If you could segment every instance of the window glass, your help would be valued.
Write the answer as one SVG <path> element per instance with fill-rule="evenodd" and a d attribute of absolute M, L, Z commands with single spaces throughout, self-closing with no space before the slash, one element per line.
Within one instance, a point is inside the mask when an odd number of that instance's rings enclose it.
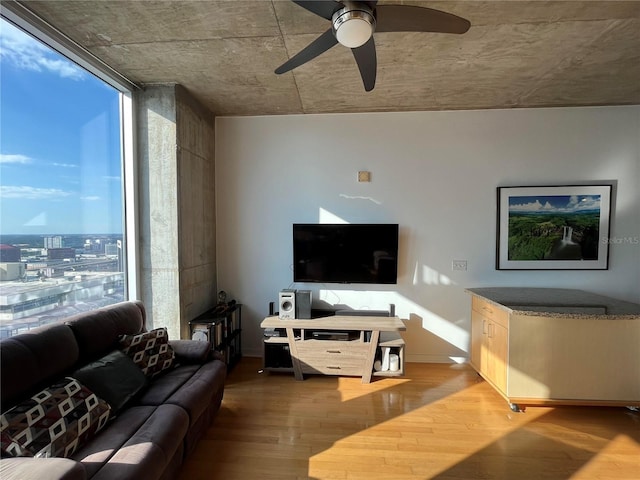
<path fill-rule="evenodd" d="M 123 229 L 124 219 L 120 105 L 121 93 L 2 18 L 0 22 L 0 324 L 0 337 L 7 337 L 41 325 L 58 321 L 75 313 L 122 301 L 126 298 L 126 265 Z"/>

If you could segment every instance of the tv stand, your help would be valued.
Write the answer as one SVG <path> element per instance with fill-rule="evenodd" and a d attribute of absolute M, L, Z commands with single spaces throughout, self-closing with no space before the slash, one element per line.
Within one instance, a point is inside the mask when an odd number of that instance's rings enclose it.
<path fill-rule="evenodd" d="M 264 336 L 264 369 L 268 371 L 293 372 L 296 380 L 303 380 L 305 374 L 314 374 L 356 376 L 362 376 L 362 383 L 370 383 L 372 376 L 400 376 L 404 374 L 404 341 L 398 332 L 406 330 L 404 323 L 397 317 L 335 315 L 326 317 L 310 319 L 281 319 L 276 316 L 266 317 L 261 324 L 261 328 L 283 333 L 281 336 Z M 382 370 L 374 368 L 386 349 L 398 356 L 399 361 L 398 370 Z"/>

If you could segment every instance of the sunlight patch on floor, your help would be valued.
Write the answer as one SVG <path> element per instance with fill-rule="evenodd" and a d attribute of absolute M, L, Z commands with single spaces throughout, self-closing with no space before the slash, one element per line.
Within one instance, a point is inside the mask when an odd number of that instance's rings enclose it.
<path fill-rule="evenodd" d="M 411 380 L 406 378 L 380 379 L 374 380 L 368 384 L 363 384 L 360 377 L 338 377 L 338 383 L 337 390 L 340 392 L 343 403 L 353 399 L 370 395 L 375 392 L 379 392 L 411 382 Z"/>
<path fill-rule="evenodd" d="M 339 478 L 327 476 L 333 467 L 338 472 L 345 462 L 363 464 L 357 470 L 386 478 L 415 478 L 415 467 L 432 475 L 436 475 L 456 465 L 491 445 L 501 438 L 533 421 L 549 412 L 549 408 L 535 408 L 525 414 L 511 412 L 506 402 L 503 408 L 496 409 L 494 401 L 485 401 L 488 386 L 483 382 L 459 389 L 459 382 L 453 380 L 434 387 L 426 387 L 422 398 L 413 390 L 404 394 L 401 390 L 381 389 L 376 399 L 371 401 L 370 408 L 374 416 L 388 417 L 388 420 L 377 418 L 370 427 L 335 441 L 331 447 L 309 458 L 309 477 L 314 478 Z M 352 389 L 344 389 L 351 394 Z"/>
<path fill-rule="evenodd" d="M 625 478 L 623 472 L 627 472 L 631 469 L 639 473 L 637 478 L 640 478 L 640 443 L 626 435 L 617 435 L 605 445 L 570 478 L 575 479 L 583 480 L 600 479 L 621 479 Z M 626 452 L 622 456 L 620 452 Z"/>

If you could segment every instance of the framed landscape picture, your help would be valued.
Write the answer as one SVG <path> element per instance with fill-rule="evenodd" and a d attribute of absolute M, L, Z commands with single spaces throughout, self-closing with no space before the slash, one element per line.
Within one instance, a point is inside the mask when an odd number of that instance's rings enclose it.
<path fill-rule="evenodd" d="M 611 211 L 611 185 L 498 187 L 497 247 L 496 268 L 500 270 L 535 270 L 608 269 L 609 226 Z"/>

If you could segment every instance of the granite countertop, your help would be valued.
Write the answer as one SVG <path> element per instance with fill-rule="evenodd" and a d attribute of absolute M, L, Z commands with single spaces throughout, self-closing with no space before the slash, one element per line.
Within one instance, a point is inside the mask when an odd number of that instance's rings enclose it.
<path fill-rule="evenodd" d="M 573 318 L 634 319 L 640 319 L 640 304 L 621 300 L 581 290 L 555 288 L 503 287 L 487 287 L 485 288 L 470 288 L 465 291 L 479 297 L 516 314 Z"/>

